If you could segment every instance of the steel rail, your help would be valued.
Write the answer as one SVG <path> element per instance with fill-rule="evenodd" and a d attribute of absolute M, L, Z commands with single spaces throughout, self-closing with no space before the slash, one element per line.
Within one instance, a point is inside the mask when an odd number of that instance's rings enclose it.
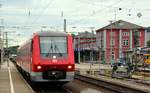
<path fill-rule="evenodd" d="M 82 81 L 96 85 L 102 87 L 107 88 L 118 93 L 118 92 L 121 93 L 150 93 L 150 89 L 146 89 L 142 87 L 141 88 L 133 86 L 132 85 L 131 83 L 130 85 L 123 83 L 115 82 L 112 80 L 105 79 L 101 78 L 98 78 L 93 76 L 76 74 L 75 77 L 75 79 L 78 79 Z"/>

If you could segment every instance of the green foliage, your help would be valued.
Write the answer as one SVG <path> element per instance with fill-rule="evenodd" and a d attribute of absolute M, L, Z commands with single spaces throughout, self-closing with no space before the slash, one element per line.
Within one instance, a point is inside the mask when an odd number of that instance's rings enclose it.
<path fill-rule="evenodd" d="M 17 50 L 19 46 L 10 46 L 12 47 L 4 48 L 4 57 L 9 57 L 9 55 L 13 54 L 17 54 Z"/>
<path fill-rule="evenodd" d="M 103 65 L 105 62 L 105 52 L 106 51 L 102 50 L 101 58 L 102 62 Z"/>
<path fill-rule="evenodd" d="M 9 54 L 17 54 L 17 50 L 19 46 L 12 46 L 8 48 L 9 52 Z"/>
<path fill-rule="evenodd" d="M 135 47 L 138 47 L 139 43 L 139 39 L 138 30 L 134 30 L 133 39 L 134 37 L 134 43 Z"/>
<path fill-rule="evenodd" d="M 147 47 L 150 47 L 150 40 L 148 41 L 147 42 Z"/>
<path fill-rule="evenodd" d="M 71 34 L 74 39 L 75 35 L 75 34 L 73 33 Z"/>
<path fill-rule="evenodd" d="M 139 69 L 138 68 L 138 62 L 139 62 L 137 58 L 138 57 L 137 54 L 137 47 L 139 47 L 139 33 L 138 29 L 135 29 L 133 35 L 134 43 L 135 49 L 133 58 L 133 62 L 135 70 Z"/>

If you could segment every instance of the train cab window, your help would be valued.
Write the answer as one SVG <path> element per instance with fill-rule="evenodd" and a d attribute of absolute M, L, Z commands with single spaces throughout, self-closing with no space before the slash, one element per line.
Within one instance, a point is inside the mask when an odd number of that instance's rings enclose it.
<path fill-rule="evenodd" d="M 40 37 L 40 48 L 41 56 L 46 57 L 52 58 L 53 56 L 60 57 L 58 58 L 62 57 L 66 57 L 67 55 L 67 37 L 60 37 L 56 36 L 58 37 Z"/>

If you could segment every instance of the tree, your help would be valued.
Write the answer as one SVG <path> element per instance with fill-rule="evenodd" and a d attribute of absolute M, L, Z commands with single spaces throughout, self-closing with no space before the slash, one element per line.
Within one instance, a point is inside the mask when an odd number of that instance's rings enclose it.
<path fill-rule="evenodd" d="M 147 47 L 150 47 L 150 40 L 148 41 L 147 42 Z"/>
<path fill-rule="evenodd" d="M 17 48 L 20 46 L 12 46 L 7 49 L 8 51 L 9 49 L 9 53 L 12 54 L 17 54 Z"/>
<path fill-rule="evenodd" d="M 102 60 L 102 64 L 106 63 L 105 62 L 105 53 L 104 49 L 102 49 L 101 60 Z"/>
<path fill-rule="evenodd" d="M 137 56 L 138 58 L 137 51 L 139 49 L 137 49 L 139 46 L 139 32 L 136 28 L 133 32 L 135 33 L 133 33 L 133 37 L 134 43 L 133 41 L 134 45 L 135 48 L 134 49 L 133 62 L 135 70 L 137 70 L 138 66 L 138 61 Z"/>
<path fill-rule="evenodd" d="M 134 45 L 136 49 L 139 45 L 139 36 L 138 32 L 139 34 L 138 30 L 134 30 L 133 39 L 134 37 Z"/>

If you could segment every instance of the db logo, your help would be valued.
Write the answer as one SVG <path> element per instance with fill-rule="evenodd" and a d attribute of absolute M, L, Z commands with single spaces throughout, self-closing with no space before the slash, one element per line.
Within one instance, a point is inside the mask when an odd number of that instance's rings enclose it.
<path fill-rule="evenodd" d="M 55 63 L 58 61 L 55 59 L 53 59 L 52 62 Z"/>

